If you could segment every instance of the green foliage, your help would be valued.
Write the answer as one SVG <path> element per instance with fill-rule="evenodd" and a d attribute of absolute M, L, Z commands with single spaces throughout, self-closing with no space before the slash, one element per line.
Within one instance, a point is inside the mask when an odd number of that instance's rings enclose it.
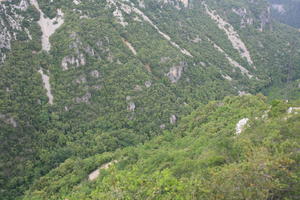
<path fill-rule="evenodd" d="M 106 1 L 81 1 L 80 5 L 75 5 L 72 0 L 38 0 L 41 9 L 47 17 L 54 18 L 59 7 L 64 13 L 64 24 L 50 37 L 51 49 L 48 53 L 41 50 L 41 30 L 37 22 L 41 16 L 34 6 L 29 6 L 27 10 L 17 12 L 22 18 L 20 31 L 10 26 L 10 12 L 1 12 L 0 16 L 11 35 L 16 34 L 16 40 L 12 40 L 12 50 L 4 49 L 7 59 L 0 66 L 0 180 L 0 198 L 7 199 L 21 198 L 23 192 L 28 190 L 26 199 L 94 199 L 99 195 L 104 198 L 143 199 L 146 194 L 153 199 L 183 199 L 213 198 L 206 191 L 216 190 L 213 184 L 221 182 L 227 177 L 235 182 L 234 177 L 230 177 L 230 173 L 235 170 L 248 176 L 252 172 L 246 171 L 247 167 L 260 171 L 248 162 L 242 163 L 241 157 L 245 157 L 242 144 L 235 144 L 236 140 L 232 137 L 236 123 L 242 118 L 247 117 L 254 119 L 258 114 L 262 116 L 269 107 L 262 96 L 256 97 L 227 98 L 222 102 L 211 102 L 243 91 L 251 93 L 263 92 L 272 98 L 298 99 L 299 95 L 298 83 L 300 71 L 299 63 L 300 55 L 296 49 L 300 46 L 299 33 L 292 28 L 275 23 L 262 32 L 258 31 L 260 15 L 266 8 L 265 1 L 252 4 L 244 0 L 232 1 L 209 1 L 208 5 L 233 25 L 248 48 L 255 63 L 256 69 L 248 64 L 233 47 L 226 35 L 206 13 L 201 1 L 192 1 L 189 9 L 184 9 L 182 3 L 180 9 L 156 0 L 145 1 L 145 8 L 139 8 L 164 33 L 170 36 L 171 41 L 188 50 L 194 57 L 186 56 L 161 35 L 153 26 L 136 13 L 123 13 L 127 26 L 121 26 L 113 15 L 115 8 L 108 6 Z M 96 183 L 91 183 L 86 180 L 87 173 L 114 159 L 120 160 L 113 172 L 103 171 Z M 211 41 L 217 44 L 230 56 L 254 75 L 251 80 L 230 64 L 224 54 L 215 49 Z M 232 12 L 232 8 L 248 8 L 250 17 L 254 19 L 254 26 L 240 27 L 241 18 Z M 49 76 L 54 102 L 50 106 L 39 72 L 40 68 Z M 279 101 L 273 103 L 269 116 L 273 118 L 284 116 L 289 104 Z M 176 83 L 172 83 L 167 75 L 173 67 L 182 67 L 181 77 Z M 65 58 L 77 59 L 81 54 L 84 58 L 85 65 L 69 64 L 67 69 L 63 69 L 62 62 Z M 283 186 L 269 183 L 272 179 L 262 182 L 261 191 L 266 187 L 285 190 Z M 259 129 L 256 137 L 250 139 L 250 143 L 257 146 L 256 142 L 268 136 L 262 136 Z M 17 5 L 20 1 L 1 1 L 9 8 Z M 128 41 L 136 49 L 137 55 L 133 54 L 124 41 Z M 176 115 L 178 127 L 170 122 L 171 115 Z M 19 124 L 15 128 L 8 121 L 11 117 Z M 262 198 L 245 189 L 243 193 L 251 193 L 248 197 Z M 263 125 L 256 121 L 250 121 L 265 131 Z M 216 174 L 215 178 L 210 179 L 204 176 L 210 173 Z M 134 112 L 127 108 L 133 102 L 135 106 Z M 267 158 L 276 164 L 273 153 Z M 89 97 L 88 101 L 80 101 L 85 95 Z M 274 131 L 275 138 L 267 138 L 276 141 L 278 132 Z M 212 185 L 206 188 L 205 181 L 210 181 Z M 292 125 L 285 129 L 297 131 Z M 27 28 L 33 40 L 24 32 Z M 113 196 L 116 191 L 121 191 L 118 197 Z M 230 189 L 236 186 L 233 184 L 225 186 Z M 232 80 L 226 80 L 225 75 L 231 76 Z M 104 152 L 114 152 L 111 157 Z M 103 187 L 97 186 L 103 179 Z M 281 129 L 281 125 L 275 126 L 277 130 Z M 218 169 L 224 165 L 230 168 Z M 109 185 L 115 185 L 115 192 Z M 132 0 L 137 6 L 139 1 Z M 202 39 L 194 43 L 195 38 Z M 118 177 L 110 176 L 114 172 Z M 272 172 L 280 169 L 275 167 Z M 284 144 L 290 145 L 290 140 Z M 96 71 L 98 76 L 92 75 Z M 222 169 L 226 175 L 222 176 Z M 292 137 L 288 131 L 288 137 Z"/>
<path fill-rule="evenodd" d="M 88 181 L 83 178 L 88 176 L 88 171 L 84 170 L 86 166 L 90 166 L 88 160 L 94 160 L 94 166 L 103 164 L 103 160 L 99 161 L 95 160 L 100 155 L 79 161 L 80 165 L 71 162 L 70 169 L 66 174 L 59 173 L 69 161 L 39 180 L 26 195 L 25 199 L 93 199 L 183 199 L 256 199 L 260 200 L 276 198 L 281 199 L 296 199 L 299 194 L 299 163 L 300 159 L 297 150 L 300 146 L 299 127 L 300 127 L 299 114 L 287 115 L 289 114 L 271 115 L 273 111 L 268 111 L 270 107 L 263 96 L 247 96 L 243 97 L 229 97 L 220 102 L 212 102 L 205 106 L 200 108 L 182 120 L 176 129 L 136 147 L 131 147 L 116 151 L 112 156 L 118 162 L 108 169 L 100 169 L 100 176 L 94 181 Z M 235 124 L 243 117 L 249 117 L 248 127 L 239 135 L 235 135 Z M 80 182 L 63 181 L 72 176 L 77 177 Z M 284 102 L 273 102 L 272 107 L 279 107 Z M 79 165 L 82 169 L 79 176 L 75 171 Z M 58 182 L 54 184 L 53 177 L 59 177 Z M 40 187 L 42 180 L 47 180 L 44 186 Z M 267 111 L 271 114 L 267 117 L 262 117 Z M 53 190 L 52 185 L 59 185 Z M 289 106 L 297 106 L 297 104 L 289 104 Z M 66 186 L 69 190 L 63 190 Z"/>

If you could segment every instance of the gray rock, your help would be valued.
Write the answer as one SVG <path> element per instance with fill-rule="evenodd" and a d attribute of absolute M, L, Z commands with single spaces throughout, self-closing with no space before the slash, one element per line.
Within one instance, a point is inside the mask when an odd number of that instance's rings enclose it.
<path fill-rule="evenodd" d="M 182 75 L 183 70 L 185 66 L 185 63 L 184 62 L 180 62 L 180 64 L 176 66 L 171 67 L 168 73 L 167 74 L 167 75 L 169 79 L 172 83 L 175 83 L 179 81 Z"/>
<path fill-rule="evenodd" d="M 140 85 L 136 85 L 134 88 L 134 91 L 139 92 L 143 90 L 141 86 Z"/>
<path fill-rule="evenodd" d="M 165 129 L 166 127 L 166 125 L 165 124 L 161 124 L 160 127 L 160 129 Z"/>
<path fill-rule="evenodd" d="M 145 85 L 147 88 L 151 87 L 152 84 L 151 81 L 147 81 L 146 80 Z"/>
<path fill-rule="evenodd" d="M 91 92 L 90 94 L 89 92 L 84 95 L 85 96 L 80 97 L 76 97 L 75 100 L 76 103 L 89 103 L 89 101 L 91 97 Z"/>
<path fill-rule="evenodd" d="M 264 31 L 267 26 L 269 25 L 269 26 L 272 30 L 271 21 L 271 9 L 269 6 L 267 9 L 263 11 L 260 15 L 260 22 L 261 20 L 260 27 L 260 31 Z"/>
<path fill-rule="evenodd" d="M 134 112 L 136 107 L 134 102 L 129 102 L 128 109 L 129 110 L 127 111 Z"/>
<path fill-rule="evenodd" d="M 90 73 L 91 75 L 91 76 L 95 78 L 99 78 L 100 76 L 100 74 L 98 70 L 94 70 Z"/>
<path fill-rule="evenodd" d="M 177 119 L 176 115 L 171 115 L 170 119 L 170 123 L 173 125 L 175 125 L 177 121 Z"/>
<path fill-rule="evenodd" d="M 78 56 L 68 56 L 64 57 L 62 61 L 61 66 L 64 72 L 65 71 L 69 69 L 69 66 L 76 66 L 74 67 L 84 66 L 86 63 L 85 58 L 83 54 L 79 54 Z"/>

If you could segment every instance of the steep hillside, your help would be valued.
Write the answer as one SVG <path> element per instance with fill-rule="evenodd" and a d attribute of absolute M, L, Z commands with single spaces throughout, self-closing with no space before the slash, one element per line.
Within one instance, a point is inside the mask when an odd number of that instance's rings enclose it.
<path fill-rule="evenodd" d="M 153 0 L 89 0 L 85 1 L 73 0 L 18 0 L 14 1 L 2 0 L 0 6 L 0 146 L 1 153 L 0 160 L 0 197 L 7 199 L 14 199 L 19 196 L 36 180 L 71 157 L 83 158 L 142 143 L 160 134 L 165 130 L 173 129 L 181 118 L 209 101 L 222 99 L 226 96 L 262 92 L 277 98 L 294 99 L 299 98 L 300 60 L 300 34 L 297 30 L 272 20 L 269 5 L 266 1 L 241 0 L 235 1 L 223 1 L 211 0 L 207 1 Z"/>
<path fill-rule="evenodd" d="M 300 28 L 300 19 L 299 21 L 300 15 L 300 1 L 298 0 L 269 0 L 270 4 L 271 2 L 272 14 L 275 19 L 279 20 L 281 22 L 297 28 Z"/>
<path fill-rule="evenodd" d="M 248 95 L 243 97 L 229 97 L 221 101 L 209 103 L 206 107 L 201 107 L 188 116 L 184 118 L 172 132 L 165 131 L 163 135 L 151 141 L 137 147 L 126 148 L 115 153 L 98 155 L 85 159 L 69 159 L 36 182 L 23 200 L 62 199 L 76 200 L 81 199 L 186 199 L 255 199 L 259 200 L 272 199 L 298 199 L 300 194 L 298 190 L 300 186 L 299 177 L 300 117 L 298 103 L 287 103 L 279 101 L 274 101 L 270 104 L 266 104 L 266 98 L 262 96 L 252 96 Z M 91 172 L 98 168 L 98 171 Z"/>

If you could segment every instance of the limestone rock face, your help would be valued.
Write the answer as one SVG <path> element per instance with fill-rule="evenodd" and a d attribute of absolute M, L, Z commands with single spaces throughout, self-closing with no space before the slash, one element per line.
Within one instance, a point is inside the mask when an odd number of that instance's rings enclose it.
<path fill-rule="evenodd" d="M 177 121 L 177 119 L 176 115 L 172 114 L 174 115 L 171 115 L 170 120 L 170 124 L 175 125 Z"/>
<path fill-rule="evenodd" d="M 260 21 L 261 19 L 260 27 L 260 31 L 264 31 L 268 26 L 271 30 L 272 29 L 271 18 L 271 8 L 269 7 L 263 11 L 260 15 Z"/>
<path fill-rule="evenodd" d="M 129 102 L 128 107 L 128 111 L 133 112 L 135 111 L 136 106 L 134 102 Z"/>
<path fill-rule="evenodd" d="M 146 80 L 145 85 L 147 88 L 151 87 L 152 83 L 151 81 L 147 81 Z"/>
<path fill-rule="evenodd" d="M 74 67 L 84 66 L 86 63 L 84 55 L 82 53 L 77 56 L 68 56 L 64 57 L 62 61 L 61 66 L 63 70 L 64 71 L 68 70 L 70 66 L 76 66 Z"/>
<path fill-rule="evenodd" d="M 236 133 L 234 134 L 239 135 L 243 132 L 243 131 L 249 120 L 248 118 L 244 118 L 240 120 L 236 125 Z"/>
<path fill-rule="evenodd" d="M 87 92 L 84 96 L 80 97 L 76 97 L 75 100 L 76 103 L 89 103 L 89 101 L 91 97 L 91 93 Z"/>
<path fill-rule="evenodd" d="M 174 66 L 170 68 L 169 73 L 168 71 L 167 75 L 169 79 L 172 83 L 175 83 L 179 81 L 182 75 L 182 73 L 184 69 L 184 67 L 187 65 L 183 62 L 180 62 L 179 65 Z"/>
<path fill-rule="evenodd" d="M 99 78 L 100 76 L 100 74 L 98 70 L 94 70 L 90 73 L 91 75 L 91 76 L 95 78 Z"/>
<path fill-rule="evenodd" d="M 49 100 L 48 102 L 51 106 L 53 104 L 53 100 L 54 98 L 51 91 L 51 87 L 50 83 L 49 79 L 50 80 L 49 76 L 44 73 L 42 69 L 41 69 L 37 72 L 39 72 L 42 78 L 42 79 L 44 86 L 45 90 L 46 88 L 47 93 L 46 93 Z"/>
<path fill-rule="evenodd" d="M 50 38 L 50 36 L 54 34 L 57 29 L 64 23 L 64 13 L 59 8 L 57 11 L 57 15 L 55 18 L 51 19 L 45 16 L 45 15 L 41 9 L 40 8 L 37 0 L 30 0 L 31 4 L 37 9 L 40 14 L 40 18 L 38 22 L 42 32 L 42 49 L 46 51 L 50 51 L 51 47 Z"/>
<path fill-rule="evenodd" d="M 179 10 L 183 8 L 181 7 L 186 8 L 188 8 L 189 4 L 189 0 L 157 0 L 161 3 L 164 4 L 168 4 L 173 6 L 177 9 Z"/>
<path fill-rule="evenodd" d="M 241 20 L 240 24 L 241 28 L 245 28 L 248 25 L 253 25 L 254 21 L 254 19 L 248 15 L 248 12 L 246 8 L 237 8 L 239 9 L 234 8 L 231 10 L 241 18 Z"/>
<path fill-rule="evenodd" d="M 296 114 L 300 111 L 300 107 L 290 107 L 287 112 L 289 114 L 296 113 Z"/>

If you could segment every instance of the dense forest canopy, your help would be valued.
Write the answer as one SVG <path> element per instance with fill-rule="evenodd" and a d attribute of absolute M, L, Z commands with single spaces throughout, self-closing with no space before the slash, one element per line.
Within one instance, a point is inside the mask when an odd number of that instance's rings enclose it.
<path fill-rule="evenodd" d="M 21 199 L 133 199 L 297 199 L 299 195 L 299 150 L 300 48 L 300 32 L 296 29 L 299 1 L 233 0 L 228 1 L 222 0 L 73 0 L 5 0 L 0 3 L 0 200 Z"/>

